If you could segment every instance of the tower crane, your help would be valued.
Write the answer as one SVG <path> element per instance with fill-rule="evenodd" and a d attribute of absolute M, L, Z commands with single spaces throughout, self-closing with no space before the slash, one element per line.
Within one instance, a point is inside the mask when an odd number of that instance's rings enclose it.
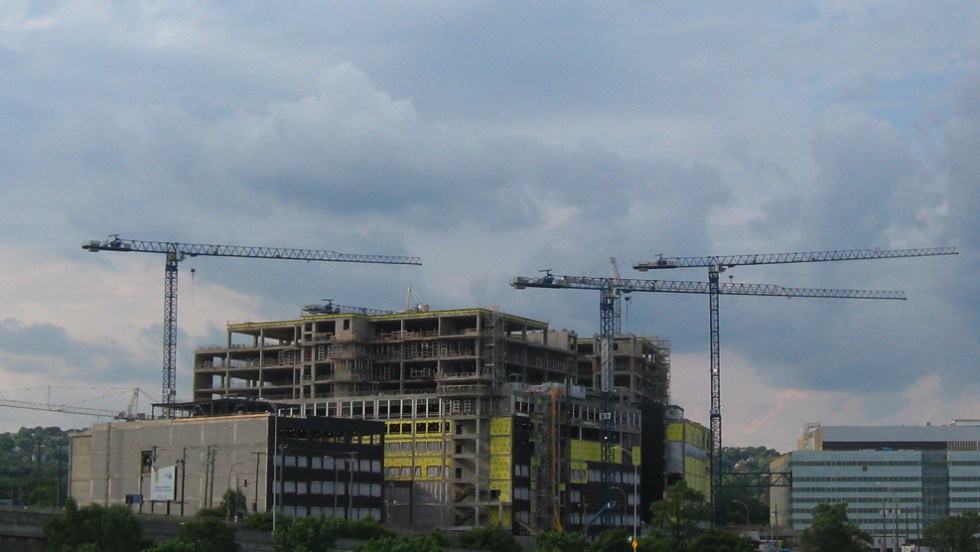
<path fill-rule="evenodd" d="M 634 264 L 634 269 L 641 271 L 660 269 L 703 267 L 708 269 L 709 319 L 710 347 L 710 382 L 711 392 L 710 427 L 712 441 L 710 459 L 710 481 L 711 523 L 714 528 L 721 524 L 720 507 L 717 503 L 722 487 L 722 468 L 721 464 L 722 442 L 722 427 L 720 377 L 720 362 L 719 297 L 725 287 L 719 284 L 719 275 L 728 268 L 751 265 L 824 262 L 950 255 L 958 254 L 954 246 L 933 248 L 899 249 L 890 250 L 872 249 L 832 250 L 808 252 L 770 253 L 721 256 L 665 257 L 660 254 L 656 260 Z"/>
<path fill-rule="evenodd" d="M 74 414 L 86 415 L 121 420 L 134 420 L 148 418 L 145 414 L 137 411 L 139 394 L 143 391 L 138 388 L 134 388 L 126 410 L 122 411 L 71 405 L 62 405 L 56 404 L 5 399 L 0 399 L 0 407 L 7 407 Z"/>
<path fill-rule="evenodd" d="M 854 290 L 810 288 L 794 288 L 768 284 L 729 283 L 725 284 L 684 281 L 632 279 L 557 275 L 548 272 L 542 277 L 515 277 L 510 284 L 516 289 L 535 288 L 600 290 L 600 351 L 600 383 L 604 413 L 603 420 L 603 438 L 601 446 L 601 458 L 606 467 L 601 471 L 603 487 L 611 494 L 612 475 L 609 468 L 613 459 L 612 426 L 608 421 L 613 387 L 613 313 L 611 297 L 619 293 L 644 292 L 762 296 L 787 297 L 906 300 L 905 293 L 898 291 Z M 712 458 L 713 466 L 720 463 L 720 454 L 717 462 Z"/>
<path fill-rule="evenodd" d="M 178 264 L 188 257 L 204 256 L 357 263 L 414 265 L 421 265 L 420 257 L 351 254 L 327 250 L 260 247 L 228 245 L 200 244 L 123 239 L 116 235 L 110 235 L 108 239 L 102 241 L 94 240 L 83 242 L 82 248 L 94 253 L 102 251 L 157 253 L 165 256 L 163 367 L 163 378 L 162 401 L 164 407 L 171 406 L 176 402 L 176 354 L 177 318 Z"/>

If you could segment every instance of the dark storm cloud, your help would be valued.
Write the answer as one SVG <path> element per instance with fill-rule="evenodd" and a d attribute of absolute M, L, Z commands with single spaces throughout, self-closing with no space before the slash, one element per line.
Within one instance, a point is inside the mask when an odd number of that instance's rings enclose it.
<path fill-rule="evenodd" d="M 72 338 L 64 328 L 51 324 L 28 324 L 12 319 L 0 320 L 0 356 L 5 369 L 25 375 L 32 374 L 43 374 L 55 382 L 61 378 L 83 378 L 87 380 L 105 383 L 115 383 L 129 380 L 135 367 L 139 365 L 139 360 L 125 352 L 114 343 L 92 344 Z"/>

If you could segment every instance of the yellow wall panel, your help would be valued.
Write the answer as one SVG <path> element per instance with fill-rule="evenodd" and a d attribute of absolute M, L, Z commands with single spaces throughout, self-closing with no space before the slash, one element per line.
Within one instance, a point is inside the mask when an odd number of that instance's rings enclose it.
<path fill-rule="evenodd" d="M 574 440 L 570 442 L 570 449 L 569 451 L 571 460 L 577 460 L 592 461 L 596 462 L 601 461 L 601 446 L 599 442 L 593 441 L 586 441 Z"/>
<path fill-rule="evenodd" d="M 491 435 L 511 435 L 511 418 L 507 417 L 499 417 L 497 418 L 492 418 L 490 422 L 490 431 Z"/>
<path fill-rule="evenodd" d="M 510 454 L 512 447 L 512 438 L 509 436 L 505 436 L 501 437 L 490 437 L 490 444 L 491 454 Z"/>

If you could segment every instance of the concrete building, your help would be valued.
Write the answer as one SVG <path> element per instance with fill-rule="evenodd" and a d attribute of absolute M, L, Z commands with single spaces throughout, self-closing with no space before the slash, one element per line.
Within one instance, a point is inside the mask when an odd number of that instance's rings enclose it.
<path fill-rule="evenodd" d="M 132 504 L 139 512 L 179 516 L 196 514 L 200 509 L 217 507 L 228 489 L 242 491 L 250 511 L 269 511 L 277 504 L 279 512 L 295 517 L 322 513 L 347 519 L 382 518 L 384 499 L 382 474 L 384 425 L 378 422 L 321 418 L 299 419 L 264 412 L 172 419 L 119 422 L 95 425 L 91 430 L 71 435 L 70 494 L 80 504 Z"/>
<path fill-rule="evenodd" d="M 848 426 L 825 427 L 814 425 L 799 441 L 799 450 L 782 456 L 770 465 L 771 472 L 790 475 L 792 487 L 772 487 L 771 492 L 771 513 L 774 525 L 789 526 L 800 532 L 811 524 L 813 508 L 822 503 L 847 503 L 850 519 L 875 537 L 875 546 L 880 549 L 896 550 L 896 544 L 918 543 L 925 528 L 943 517 L 964 512 L 980 512 L 980 423 L 954 422 L 943 426 L 886 426 L 870 427 Z"/>
<path fill-rule="evenodd" d="M 269 400 L 291 405 L 291 414 L 307 417 L 327 416 L 384 422 L 386 441 L 384 472 L 387 520 L 392 523 L 450 528 L 502 523 L 517 532 L 551 528 L 582 528 L 610 500 L 618 505 L 596 521 L 596 526 L 631 526 L 633 505 L 644 515 L 647 504 L 663 496 L 663 412 L 669 398 L 669 344 L 624 334 L 615 340 L 615 394 L 605 399 L 597 391 L 599 364 L 591 355 L 592 340 L 580 340 L 572 330 L 551 330 L 546 323 L 482 308 L 383 314 L 339 309 L 309 311 L 298 319 L 229 325 L 226 344 L 199 348 L 195 354 L 194 400 L 239 397 Z M 611 457 L 603 458 L 602 443 L 606 433 L 612 436 Z"/>

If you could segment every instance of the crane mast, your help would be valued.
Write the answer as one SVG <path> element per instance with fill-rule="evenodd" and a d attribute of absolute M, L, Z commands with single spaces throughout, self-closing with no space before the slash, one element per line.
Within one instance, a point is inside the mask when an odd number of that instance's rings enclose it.
<path fill-rule="evenodd" d="M 851 249 L 805 252 L 769 253 L 722 256 L 667 257 L 660 255 L 656 260 L 636 263 L 634 269 L 644 271 L 655 269 L 667 269 L 697 267 L 707 267 L 708 273 L 710 356 L 710 386 L 711 400 L 710 419 L 712 444 L 710 457 L 711 521 L 713 528 L 721 525 L 721 510 L 718 504 L 722 486 L 722 468 L 721 464 L 722 442 L 721 388 L 720 375 L 720 331 L 718 297 L 722 292 L 719 283 L 719 274 L 730 267 L 755 265 L 824 262 L 951 255 L 959 254 L 955 247 L 925 248 L 884 250 L 880 249 Z"/>
<path fill-rule="evenodd" d="M 906 300 L 905 293 L 898 291 L 856 290 L 809 288 L 790 288 L 771 284 L 719 283 L 717 277 L 708 283 L 689 281 L 653 280 L 556 275 L 547 270 L 543 277 L 514 277 L 511 283 L 513 288 L 583 289 L 600 291 L 600 346 L 596 352 L 600 360 L 600 385 L 602 405 L 602 428 L 601 460 L 604 466 L 600 473 L 603 486 L 607 494 L 604 501 L 610 503 L 612 480 L 611 466 L 614 456 L 613 431 L 611 419 L 613 384 L 613 301 L 620 293 L 643 292 L 655 292 L 693 294 L 709 294 L 712 299 L 712 308 L 717 312 L 717 296 L 722 295 L 738 295 L 788 297 Z M 712 373 L 712 430 L 717 424 L 717 434 L 720 438 L 720 385 L 717 372 Z M 713 366 L 717 365 L 717 348 L 712 348 Z M 717 324 L 717 315 L 711 319 Z"/>
<path fill-rule="evenodd" d="M 92 253 L 103 251 L 154 253 L 165 255 L 162 402 L 164 406 L 172 406 L 176 401 L 177 310 L 178 300 L 178 264 L 188 257 L 204 256 L 355 263 L 412 265 L 422 265 L 419 257 L 353 254 L 327 250 L 187 243 L 123 239 L 116 235 L 111 235 L 105 240 L 91 240 L 82 243 L 82 248 Z"/>

